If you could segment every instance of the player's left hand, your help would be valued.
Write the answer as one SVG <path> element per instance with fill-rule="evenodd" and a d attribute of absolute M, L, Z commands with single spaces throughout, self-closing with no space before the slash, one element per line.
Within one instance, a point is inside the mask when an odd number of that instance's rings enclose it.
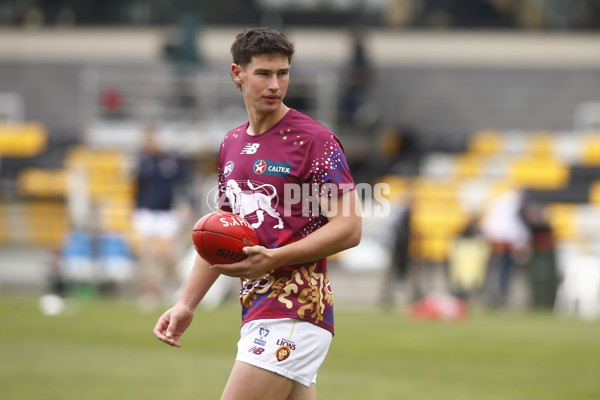
<path fill-rule="evenodd" d="M 230 264 L 216 264 L 211 266 L 211 269 L 224 275 L 249 279 L 255 279 L 265 275 L 269 271 L 276 267 L 272 252 L 268 249 L 262 246 L 247 246 L 242 249 L 247 256 L 247 258 L 239 262 Z"/>

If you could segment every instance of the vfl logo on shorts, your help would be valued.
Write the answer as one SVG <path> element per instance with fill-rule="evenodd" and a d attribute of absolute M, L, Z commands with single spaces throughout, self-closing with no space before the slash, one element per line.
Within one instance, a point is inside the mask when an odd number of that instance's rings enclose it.
<path fill-rule="evenodd" d="M 259 332 L 260 337 L 263 338 L 267 337 L 269 335 L 270 331 L 268 328 L 264 327 L 260 327 Z"/>
<path fill-rule="evenodd" d="M 264 327 L 260 327 L 259 332 L 259 337 L 258 337 L 254 339 L 254 343 L 260 346 L 265 346 L 266 344 L 266 337 L 269 335 L 270 331 L 268 328 Z"/>
<path fill-rule="evenodd" d="M 254 174 L 258 175 L 271 176 L 286 177 L 290 176 L 292 164 L 287 162 L 283 162 L 257 159 L 255 162 L 253 170 L 254 170 Z"/>

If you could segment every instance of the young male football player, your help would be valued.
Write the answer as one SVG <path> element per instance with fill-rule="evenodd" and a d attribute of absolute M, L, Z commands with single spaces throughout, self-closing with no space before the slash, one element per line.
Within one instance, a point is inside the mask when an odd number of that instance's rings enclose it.
<path fill-rule="evenodd" d="M 316 399 L 316 374 L 326 355 L 334 332 L 332 291 L 327 272 L 326 257 L 358 244 L 361 236 L 361 221 L 358 200 L 341 144 L 332 132 L 308 116 L 286 106 L 284 100 L 290 80 L 291 61 L 295 47 L 282 33 L 269 28 L 259 27 L 246 30 L 238 34 L 231 48 L 232 57 L 231 77 L 242 93 L 249 120 L 227 133 L 221 144 L 219 162 L 219 208 L 243 216 L 256 230 L 261 245 L 243 248 L 247 258 L 240 262 L 224 265 L 210 265 L 198 257 L 180 298 L 177 303 L 160 317 L 154 330 L 155 336 L 168 344 L 179 347 L 181 335 L 191 323 L 195 308 L 220 274 L 241 278 L 242 325 L 236 360 L 221 399 Z"/>

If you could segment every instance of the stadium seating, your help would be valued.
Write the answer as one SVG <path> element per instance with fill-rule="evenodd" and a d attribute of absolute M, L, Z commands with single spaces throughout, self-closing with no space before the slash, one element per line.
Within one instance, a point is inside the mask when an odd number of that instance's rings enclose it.
<path fill-rule="evenodd" d="M 36 246 L 43 246 L 58 247 L 62 242 L 64 234 L 68 228 L 69 222 L 67 214 L 66 205 L 62 202 L 35 201 L 27 204 L 27 209 L 30 243 Z"/>
<path fill-rule="evenodd" d="M 470 218 L 482 214 L 489 202 L 505 190 L 512 188 L 526 191 L 530 200 L 540 203 L 545 209 L 545 215 L 558 241 L 579 237 L 583 224 L 591 225 L 585 229 L 600 234 L 600 220 L 583 216 L 591 207 L 597 209 L 600 205 L 600 135 L 593 133 L 532 131 L 507 131 L 484 130 L 475 132 L 467 139 L 464 153 L 436 152 L 425 155 L 421 163 L 420 176 L 412 187 L 396 184 L 402 180 L 392 175 L 382 177 L 379 181 L 395 183 L 391 185 L 403 191 L 412 190 L 413 200 L 412 230 L 415 235 L 413 246 L 414 258 L 429 261 L 442 261 L 447 259 L 452 238 L 464 229 Z"/>
<path fill-rule="evenodd" d="M 47 134 L 45 129 L 41 124 L 35 123 L 0 123 L 0 155 L 11 157 L 31 157 L 40 154 L 46 145 L 47 139 Z"/>
<path fill-rule="evenodd" d="M 46 170 L 39 168 L 26 168 L 17 177 L 17 187 L 19 195 L 26 197 L 51 198 L 60 198 L 65 199 L 67 191 L 67 174 L 65 169 Z"/>
<path fill-rule="evenodd" d="M 56 248 L 61 246 L 65 235 L 73 226 L 82 224 L 73 214 L 74 210 L 68 209 L 70 195 L 84 195 L 84 202 L 93 214 L 86 219 L 93 220 L 97 217 L 99 225 L 95 228 L 123 235 L 127 240 L 131 240 L 130 218 L 133 206 L 133 185 L 128 173 L 127 159 L 123 152 L 112 150 L 96 150 L 82 146 L 74 146 L 66 152 L 62 167 L 50 169 L 34 167 L 23 168 L 16 176 L 16 185 L 17 193 L 22 199 L 21 203 L 13 205 L 9 209 L 1 206 L 0 221 L 0 243 L 11 243 Z M 15 224 L 7 221 L 2 215 L 12 212 L 12 219 L 22 221 L 17 224 L 19 229 L 9 228 Z M 17 147 L 13 146 L 11 151 L 16 155 Z M 19 154 L 27 154 L 24 146 Z"/>

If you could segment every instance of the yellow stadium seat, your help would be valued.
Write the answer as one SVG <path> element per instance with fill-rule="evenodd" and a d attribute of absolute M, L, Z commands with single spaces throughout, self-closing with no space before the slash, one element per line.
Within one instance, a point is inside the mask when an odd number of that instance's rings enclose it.
<path fill-rule="evenodd" d="M 555 236 L 559 240 L 571 239 L 577 236 L 577 229 L 575 219 L 576 205 L 568 203 L 554 203 L 546 206 L 545 210 L 545 214 Z"/>
<path fill-rule="evenodd" d="M 401 201 L 405 199 L 411 185 L 410 180 L 400 175 L 384 175 L 377 180 L 377 183 L 381 183 L 388 184 L 390 188 L 390 193 L 388 197 L 391 202 L 396 202 Z"/>
<path fill-rule="evenodd" d="M 506 191 L 510 191 L 519 190 L 520 186 L 511 181 L 507 179 L 508 180 L 504 180 L 493 182 L 490 188 L 488 196 L 491 201 L 496 198 Z"/>
<path fill-rule="evenodd" d="M 67 151 L 65 155 L 64 162 L 65 167 L 67 167 L 75 165 L 84 166 L 88 164 L 91 157 L 91 150 L 84 146 L 74 146 Z"/>
<path fill-rule="evenodd" d="M 590 185 L 589 194 L 589 202 L 596 205 L 600 206 L 600 179 L 595 181 Z"/>
<path fill-rule="evenodd" d="M 501 132 L 490 130 L 482 130 L 470 136 L 467 143 L 467 148 L 469 152 L 471 152 L 482 155 L 493 155 L 502 152 L 504 148 L 503 143 L 503 137 Z"/>
<path fill-rule="evenodd" d="M 547 190 L 564 188 L 569 183 L 570 175 L 570 169 L 552 157 L 534 157 L 524 157 L 514 160 L 511 166 L 510 174 L 510 178 L 515 185 L 534 189 Z"/>
<path fill-rule="evenodd" d="M 444 236 L 453 235 L 463 230 L 469 219 L 469 215 L 461 209 L 457 203 L 439 204 L 435 204 L 424 202 L 417 202 L 413 205 L 411 217 L 411 228 L 415 233 L 426 236 Z"/>
<path fill-rule="evenodd" d="M 600 133 L 590 133 L 583 136 L 581 149 L 582 153 L 581 159 L 583 166 L 600 166 Z"/>
<path fill-rule="evenodd" d="M 443 262 L 447 260 L 450 248 L 451 242 L 449 237 L 428 237 L 430 238 L 425 238 L 421 241 L 420 250 L 420 258 L 422 261 L 437 262 Z"/>
<path fill-rule="evenodd" d="M 64 203 L 50 202 L 32 202 L 27 205 L 27 210 L 29 218 L 29 235 L 31 244 L 36 245 L 56 247 L 60 246 L 65 233 L 69 225 L 66 207 Z"/>
<path fill-rule="evenodd" d="M 544 131 L 531 132 L 529 139 L 530 149 L 530 153 L 535 157 L 547 157 L 553 155 L 554 149 L 555 135 L 552 133 Z"/>
<path fill-rule="evenodd" d="M 131 219 L 133 211 L 133 205 L 129 202 L 121 202 L 112 200 L 114 201 L 108 201 L 104 203 L 101 211 L 102 227 L 105 230 L 113 232 L 121 232 L 126 233 L 131 231 Z"/>
<path fill-rule="evenodd" d="M 418 178 L 414 181 L 413 192 L 414 198 L 416 202 L 445 203 L 445 204 L 452 203 L 456 203 L 459 185 L 459 181 L 455 180 L 448 181 L 444 180 L 442 181 L 434 179 Z"/>
<path fill-rule="evenodd" d="M 456 162 L 455 166 L 457 175 L 460 178 L 476 178 L 481 177 L 482 173 L 482 158 L 480 155 L 471 153 L 464 153 L 456 156 Z"/>
<path fill-rule="evenodd" d="M 122 152 L 114 150 L 95 150 L 87 148 L 83 146 L 78 146 L 70 149 L 65 158 L 65 168 L 82 168 L 86 175 L 88 188 L 87 189 L 91 199 L 97 202 L 113 199 L 132 201 L 134 194 L 134 185 L 127 173 L 126 162 L 125 156 Z"/>
<path fill-rule="evenodd" d="M 25 123 L 21 124 L 11 123 L 0 123 L 0 155 L 14 157 L 31 157 L 40 154 L 45 148 L 47 141 L 47 134 L 45 129 L 41 124 L 33 123 Z"/>
<path fill-rule="evenodd" d="M 66 170 L 62 169 L 52 170 L 46 170 L 35 168 L 28 168 L 20 173 L 17 177 L 17 186 L 19 194 L 24 196 L 43 197 L 55 197 L 66 198 L 67 182 Z"/>

